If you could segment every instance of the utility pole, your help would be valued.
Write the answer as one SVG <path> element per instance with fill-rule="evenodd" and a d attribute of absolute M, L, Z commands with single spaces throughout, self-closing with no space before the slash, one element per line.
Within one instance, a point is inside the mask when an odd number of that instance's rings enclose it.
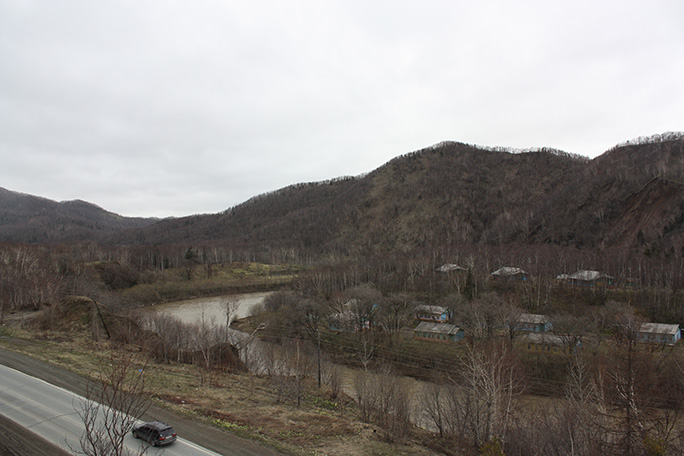
<path fill-rule="evenodd" d="M 318 387 L 320 390 L 322 384 L 321 377 L 321 344 L 320 333 L 320 329 L 317 329 L 317 349 L 318 379 Z"/>

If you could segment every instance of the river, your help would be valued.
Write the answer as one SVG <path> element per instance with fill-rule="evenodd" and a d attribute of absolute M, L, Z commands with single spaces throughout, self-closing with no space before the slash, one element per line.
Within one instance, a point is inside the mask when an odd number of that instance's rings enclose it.
<path fill-rule="evenodd" d="M 216 297 L 198 298 L 161 304 L 145 308 L 146 312 L 164 314 L 175 317 L 187 324 L 197 324 L 204 318 L 207 322 L 223 327 L 226 320 L 226 311 L 222 300 L 227 297 Z M 248 369 L 256 374 L 263 374 L 263 364 L 254 361 L 261 358 L 267 358 L 268 344 L 249 334 L 237 330 L 229 329 L 231 343 L 240 348 L 241 356 L 245 362 L 249 357 Z M 252 316 L 271 292 L 259 292 L 228 296 L 237 299 L 238 303 L 235 319 L 240 319 Z M 423 388 L 425 383 L 408 377 L 404 377 L 414 412 L 414 424 L 428 429 L 432 427 L 428 422 L 418 404 L 419 400 L 419 393 Z M 339 376 L 341 389 L 351 397 L 355 396 L 354 378 L 358 375 L 358 370 L 347 366 L 335 365 Z"/>
<path fill-rule="evenodd" d="M 225 325 L 226 317 L 226 311 L 222 301 L 226 298 L 233 298 L 237 299 L 238 305 L 233 319 L 242 319 L 253 315 L 263 301 L 271 292 L 259 292 L 234 295 L 202 298 L 198 298 L 156 305 L 144 309 L 150 312 L 172 316 L 178 319 L 184 323 L 191 324 L 199 323 L 203 316 L 207 321 L 211 321 L 220 326 Z"/>

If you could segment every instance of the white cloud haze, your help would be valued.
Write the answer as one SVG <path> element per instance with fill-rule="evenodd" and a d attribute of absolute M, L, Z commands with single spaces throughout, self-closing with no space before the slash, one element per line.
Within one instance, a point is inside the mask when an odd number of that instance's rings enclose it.
<path fill-rule="evenodd" d="M 520 148 L 549 146 L 594 158 L 617 143 L 643 135 L 684 130 L 684 3 L 678 0 L 624 1 L 319 1 L 19 0 L 0 0 L 0 187 L 59 200 L 82 199 L 127 216 L 176 216 L 222 211 L 253 196 L 299 182 L 317 181 L 371 171 L 394 157 L 445 140 Z"/>

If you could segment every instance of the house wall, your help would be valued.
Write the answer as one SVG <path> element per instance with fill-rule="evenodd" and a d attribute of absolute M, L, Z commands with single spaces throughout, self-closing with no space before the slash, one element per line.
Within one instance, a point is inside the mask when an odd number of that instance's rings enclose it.
<path fill-rule="evenodd" d="M 539 333 L 540 332 L 547 332 L 550 328 L 548 324 L 544 324 L 542 323 L 538 324 L 528 323 L 517 323 L 516 327 L 518 331 L 533 332 Z"/>
<path fill-rule="evenodd" d="M 526 352 L 533 353 L 553 355 L 570 354 L 570 349 L 566 346 L 561 346 L 549 344 L 538 343 L 530 342 L 526 342 Z"/>
<path fill-rule="evenodd" d="M 680 338 L 680 332 L 678 332 L 673 335 L 668 334 L 648 333 L 639 333 L 639 341 L 646 343 L 656 343 L 675 344 Z"/>
<path fill-rule="evenodd" d="M 442 342 L 446 343 L 451 342 L 456 342 L 463 339 L 463 332 L 459 331 L 456 335 L 449 335 L 418 331 L 414 331 L 414 339 L 435 342 Z"/>
<path fill-rule="evenodd" d="M 448 320 L 448 316 L 444 313 L 440 315 L 430 314 L 419 314 L 416 316 L 417 320 L 422 321 L 441 323 L 446 323 Z"/>

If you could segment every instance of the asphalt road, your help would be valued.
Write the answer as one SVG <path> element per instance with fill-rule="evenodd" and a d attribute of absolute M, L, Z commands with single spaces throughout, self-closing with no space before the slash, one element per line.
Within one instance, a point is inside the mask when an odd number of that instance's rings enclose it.
<path fill-rule="evenodd" d="M 0 437 L 7 436 L 9 440 L 4 439 L 7 454 L 59 455 L 72 453 L 71 448 L 77 449 L 83 425 L 74 408 L 89 383 L 81 377 L 72 373 L 13 352 L 0 350 L 0 374 Z M 150 407 L 143 420 L 158 419 L 174 426 L 180 437 L 178 441 L 162 450 L 153 449 L 146 454 L 183 455 L 199 455 L 274 456 L 280 454 L 273 450 L 235 436 L 160 408 Z M 125 443 L 133 450 L 140 448 L 141 442 L 128 436 Z M 28 449 L 31 444 L 36 448 Z M 201 446 L 191 442 L 200 442 Z"/>

